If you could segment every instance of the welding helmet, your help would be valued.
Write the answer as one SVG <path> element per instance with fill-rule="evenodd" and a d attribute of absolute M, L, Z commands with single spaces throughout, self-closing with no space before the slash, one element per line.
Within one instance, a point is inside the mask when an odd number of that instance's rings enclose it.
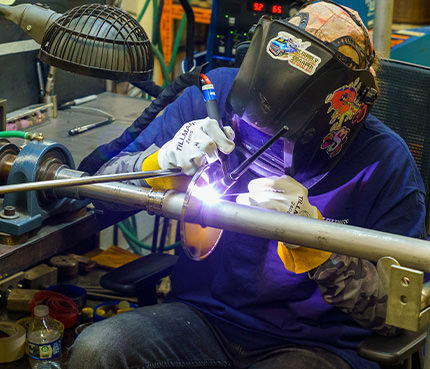
<path fill-rule="evenodd" d="M 366 28 L 355 11 L 329 1 L 316 1 L 305 4 L 291 19 L 273 20 L 262 16 L 256 27 L 251 43 L 228 95 L 226 107 L 236 123 L 237 136 L 243 146 L 258 148 L 265 137 L 269 137 L 286 125 L 289 129 L 282 139 L 284 143 L 284 169 L 286 173 L 303 182 L 325 174 L 336 164 L 357 133 L 377 95 L 376 82 L 373 73 L 374 50 Z"/>

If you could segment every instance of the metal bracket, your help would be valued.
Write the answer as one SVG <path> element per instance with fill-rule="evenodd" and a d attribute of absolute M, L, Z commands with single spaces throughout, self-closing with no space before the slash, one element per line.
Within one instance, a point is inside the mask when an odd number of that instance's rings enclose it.
<path fill-rule="evenodd" d="M 426 307 L 421 311 L 422 292 L 423 288 L 424 272 L 392 264 L 391 268 L 386 319 L 386 324 L 413 331 L 423 330 L 430 322 L 430 307 Z"/>

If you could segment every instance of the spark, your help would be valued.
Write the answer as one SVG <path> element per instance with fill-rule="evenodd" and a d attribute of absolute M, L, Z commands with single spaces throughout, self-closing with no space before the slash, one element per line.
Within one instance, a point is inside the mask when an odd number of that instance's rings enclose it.
<path fill-rule="evenodd" d="M 205 203 L 211 205 L 216 204 L 219 200 L 223 194 L 219 194 L 215 188 L 210 185 L 200 186 L 196 186 L 193 191 L 193 196 Z"/>

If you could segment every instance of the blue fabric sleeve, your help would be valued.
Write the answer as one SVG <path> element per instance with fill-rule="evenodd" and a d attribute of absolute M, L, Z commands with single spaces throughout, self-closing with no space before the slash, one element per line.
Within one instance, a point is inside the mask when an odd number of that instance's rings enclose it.
<path fill-rule="evenodd" d="M 162 115 L 158 117 L 129 145 L 128 145 L 124 151 L 131 152 L 141 151 L 145 150 L 153 144 L 159 147 L 172 138 L 177 131 L 187 122 L 207 117 L 206 109 L 202 94 L 195 85 L 186 89 L 174 102 L 167 106 Z M 225 103 L 227 96 L 237 72 L 237 69 L 229 68 L 217 68 L 206 74 L 211 80 L 215 88 L 219 108 L 221 117 L 225 115 Z"/>

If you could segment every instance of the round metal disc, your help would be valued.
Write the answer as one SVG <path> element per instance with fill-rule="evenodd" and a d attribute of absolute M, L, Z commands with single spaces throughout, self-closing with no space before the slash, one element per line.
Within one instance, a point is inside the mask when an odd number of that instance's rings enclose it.
<path fill-rule="evenodd" d="M 185 222 L 188 207 L 194 196 L 202 201 L 217 200 L 209 193 L 203 192 L 212 183 L 222 178 L 223 174 L 220 163 L 218 161 L 204 167 L 198 172 L 194 176 L 188 187 L 185 198 L 184 204 L 182 210 L 181 223 L 181 235 L 183 248 L 187 256 L 194 260 L 201 260 L 208 256 L 217 245 L 221 237 L 223 230 L 218 228 L 204 227 L 198 224 Z"/>

